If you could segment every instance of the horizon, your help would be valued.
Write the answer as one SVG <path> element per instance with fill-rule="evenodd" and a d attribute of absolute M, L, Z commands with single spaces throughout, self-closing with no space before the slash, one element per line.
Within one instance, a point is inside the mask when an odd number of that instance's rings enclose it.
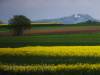
<path fill-rule="evenodd" d="M 100 20 L 100 19 L 97 19 L 92 16 L 88 14 L 86 14 L 76 13 L 71 15 L 59 17 L 49 18 L 45 18 L 34 20 L 30 20 L 33 21 L 37 21 L 44 20 L 57 19 L 63 18 L 70 17 L 74 15 L 76 17 L 77 14 L 83 15 L 87 15 L 97 20 Z M 8 21 L 10 18 L 7 20 L 3 20 L 4 21 Z M 11 17 L 12 18 L 14 15 Z M 24 16 L 26 16 L 25 14 Z M 78 16 L 77 18 L 79 18 Z M 30 19 L 30 18 L 29 17 L 29 19 Z M 3 19 L 0 19 L 1 20 Z"/>
<path fill-rule="evenodd" d="M 79 14 L 80 15 L 82 15 L 87 16 L 85 15 L 89 16 L 95 20 L 97 20 L 99 23 L 100 19 L 97 19 L 88 14 L 87 14 L 76 13 L 71 15 L 65 16 L 54 18 L 48 18 L 42 19 L 32 20 L 29 18 L 31 21 L 32 22 L 36 22 L 40 21 L 44 20 L 42 21 L 47 20 L 52 20 L 64 18 L 71 18 L 72 15 L 74 19 L 74 16 L 76 18 L 80 18 Z M 8 24 L 8 22 L 9 18 L 8 20 L 4 20 L 0 19 L 1 20 L 6 24 Z M 45 21 L 44 23 L 46 23 Z M 25 16 L 25 15 L 24 14 L 24 16 Z M 12 15 L 12 17 L 13 17 L 13 16 Z M 52 22 L 51 21 L 51 23 L 52 23 Z M 79 23 L 80 23 L 80 22 L 79 21 Z"/>

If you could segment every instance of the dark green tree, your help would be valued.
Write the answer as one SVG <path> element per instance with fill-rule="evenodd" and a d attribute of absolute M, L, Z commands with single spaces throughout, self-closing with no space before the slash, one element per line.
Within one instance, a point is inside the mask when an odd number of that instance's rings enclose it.
<path fill-rule="evenodd" d="M 29 20 L 26 16 L 22 15 L 14 15 L 16 16 L 12 16 L 14 17 L 10 19 L 9 22 L 10 28 L 13 30 L 14 34 L 14 35 L 19 36 L 23 35 L 23 33 L 26 29 L 30 29 L 31 27 L 31 23 L 30 18 Z"/>

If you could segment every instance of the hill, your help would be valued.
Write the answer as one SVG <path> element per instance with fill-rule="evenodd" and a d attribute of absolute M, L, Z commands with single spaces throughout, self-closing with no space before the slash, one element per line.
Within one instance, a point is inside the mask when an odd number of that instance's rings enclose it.
<path fill-rule="evenodd" d="M 53 19 L 46 19 L 35 21 L 32 22 L 43 23 L 57 23 L 70 24 L 76 24 L 81 22 L 85 22 L 89 20 L 92 21 L 98 21 L 89 15 L 87 14 L 73 14 L 73 15 L 66 17 L 57 18 Z"/>

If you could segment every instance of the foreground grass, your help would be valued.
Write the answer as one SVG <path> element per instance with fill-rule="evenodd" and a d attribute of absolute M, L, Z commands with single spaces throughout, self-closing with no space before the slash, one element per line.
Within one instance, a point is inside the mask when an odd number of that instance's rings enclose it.
<path fill-rule="evenodd" d="M 34 47 L 30 47 L 14 48 L 0 48 L 0 74 L 3 75 L 30 75 L 28 74 L 33 75 L 33 74 L 40 75 L 99 75 L 100 73 L 100 46 L 46 46 L 32 46 Z"/>

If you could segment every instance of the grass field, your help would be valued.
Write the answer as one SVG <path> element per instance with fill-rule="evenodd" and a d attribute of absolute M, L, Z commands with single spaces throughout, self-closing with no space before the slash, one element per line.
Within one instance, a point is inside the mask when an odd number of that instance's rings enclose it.
<path fill-rule="evenodd" d="M 19 36 L 11 37 L 13 36 L 5 37 L 0 37 L 0 47 L 14 47 L 29 46 L 65 46 L 69 45 L 69 46 L 73 45 L 74 46 L 79 45 L 83 46 L 81 45 L 87 45 L 85 46 L 90 45 L 100 45 L 100 33 L 85 33 L 81 34 L 81 33 L 79 34 L 49 34 L 45 35 L 41 34 L 39 35 L 25 36 Z"/>
<path fill-rule="evenodd" d="M 80 29 L 78 30 L 89 29 L 94 29 L 92 28 L 96 29 L 100 29 L 100 24 L 68 24 L 70 25 L 66 24 L 32 24 L 32 29 L 35 30 L 57 30 L 61 29 L 68 30 L 74 30 L 72 29 L 76 30 Z M 10 25 L 4 24 L 0 24 L 0 31 L 6 31 L 4 32 L 10 31 L 9 26 Z"/>
<path fill-rule="evenodd" d="M 34 46 L 32 47 L 13 48 L 0 48 L 0 74 L 3 75 L 34 75 L 34 74 L 37 75 L 99 75 L 100 73 L 100 47 L 98 46 L 50 46 L 52 47 L 44 46 Z"/>

